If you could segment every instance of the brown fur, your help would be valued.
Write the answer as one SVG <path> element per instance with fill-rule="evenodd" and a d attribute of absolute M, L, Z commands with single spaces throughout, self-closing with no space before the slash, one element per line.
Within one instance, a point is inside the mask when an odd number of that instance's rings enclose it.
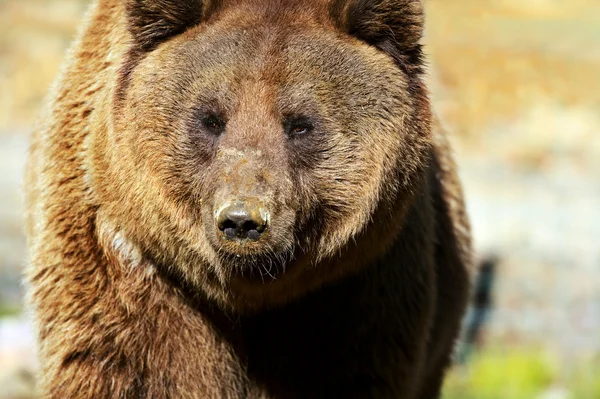
<path fill-rule="evenodd" d="M 414 0 L 237 0 L 175 1 L 99 0 L 93 7 L 55 91 L 43 127 L 34 133 L 26 182 L 31 267 L 28 272 L 40 343 L 42 371 L 40 390 L 45 398 L 298 398 L 339 397 L 425 399 L 437 397 L 466 301 L 470 278 L 470 236 L 461 191 L 445 135 L 433 118 L 422 75 L 420 39 L 423 21 L 421 2 Z M 223 205 L 235 200 L 258 204 L 269 211 L 269 227 L 258 242 L 231 242 L 218 233 L 214 216 Z M 293 136 L 290 126 L 307 127 L 303 136 Z M 207 128 L 207 115 L 223 122 Z"/>

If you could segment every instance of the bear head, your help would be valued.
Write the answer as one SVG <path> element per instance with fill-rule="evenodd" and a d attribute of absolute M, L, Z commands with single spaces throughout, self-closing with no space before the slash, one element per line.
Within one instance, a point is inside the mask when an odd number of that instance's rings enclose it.
<path fill-rule="evenodd" d="M 123 19 L 127 27 L 121 46 L 125 49 L 114 85 L 109 117 L 103 116 L 103 133 L 95 135 L 92 144 L 91 189 L 97 197 L 100 233 L 116 235 L 131 245 L 118 248 L 133 248 L 169 278 L 229 309 L 244 312 L 281 304 L 356 271 L 377 259 L 391 244 L 401 229 L 406 209 L 414 199 L 426 168 L 430 146 L 430 105 L 422 77 L 421 37 L 423 28 L 422 4 L 417 0 L 124 0 Z"/>

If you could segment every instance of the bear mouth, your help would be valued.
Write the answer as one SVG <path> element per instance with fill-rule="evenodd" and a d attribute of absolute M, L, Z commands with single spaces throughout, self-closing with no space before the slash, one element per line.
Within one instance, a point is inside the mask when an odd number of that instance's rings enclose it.
<path fill-rule="evenodd" d="M 284 251 L 272 252 L 261 254 L 247 254 L 221 253 L 220 256 L 221 265 L 224 269 L 230 271 L 231 278 L 257 283 L 270 283 L 276 281 L 289 271 L 293 264 L 294 257 L 294 251 L 291 249 Z"/>

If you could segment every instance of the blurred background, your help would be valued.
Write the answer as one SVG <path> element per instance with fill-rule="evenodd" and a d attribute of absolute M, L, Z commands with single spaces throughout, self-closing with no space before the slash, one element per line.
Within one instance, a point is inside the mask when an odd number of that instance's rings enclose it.
<path fill-rule="evenodd" d="M 451 133 L 472 221 L 477 257 L 487 268 L 478 283 L 477 301 L 465 321 L 465 332 L 457 351 L 457 362 L 445 385 L 444 399 L 595 399 L 600 397 L 600 0 L 427 0 L 426 46 L 430 59 L 431 88 L 435 106 Z M 36 364 L 33 339 L 23 306 L 21 275 L 25 260 L 20 184 L 29 134 L 44 97 L 61 64 L 88 2 L 73 0 L 0 0 L 0 399 L 30 398 Z"/>

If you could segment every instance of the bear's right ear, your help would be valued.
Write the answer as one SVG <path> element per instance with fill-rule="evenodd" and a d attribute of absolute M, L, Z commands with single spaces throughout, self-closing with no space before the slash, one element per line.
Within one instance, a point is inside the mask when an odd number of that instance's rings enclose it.
<path fill-rule="evenodd" d="M 144 51 L 149 51 L 165 40 L 201 23 L 217 8 L 219 0 L 124 0 L 130 30 L 138 47 Z"/>
<path fill-rule="evenodd" d="M 377 47 L 384 48 L 394 47 L 400 52 L 413 49 L 417 46 L 422 34 L 424 21 L 422 0 L 332 0 L 329 9 L 330 16 L 337 28 L 357 38 Z"/>

